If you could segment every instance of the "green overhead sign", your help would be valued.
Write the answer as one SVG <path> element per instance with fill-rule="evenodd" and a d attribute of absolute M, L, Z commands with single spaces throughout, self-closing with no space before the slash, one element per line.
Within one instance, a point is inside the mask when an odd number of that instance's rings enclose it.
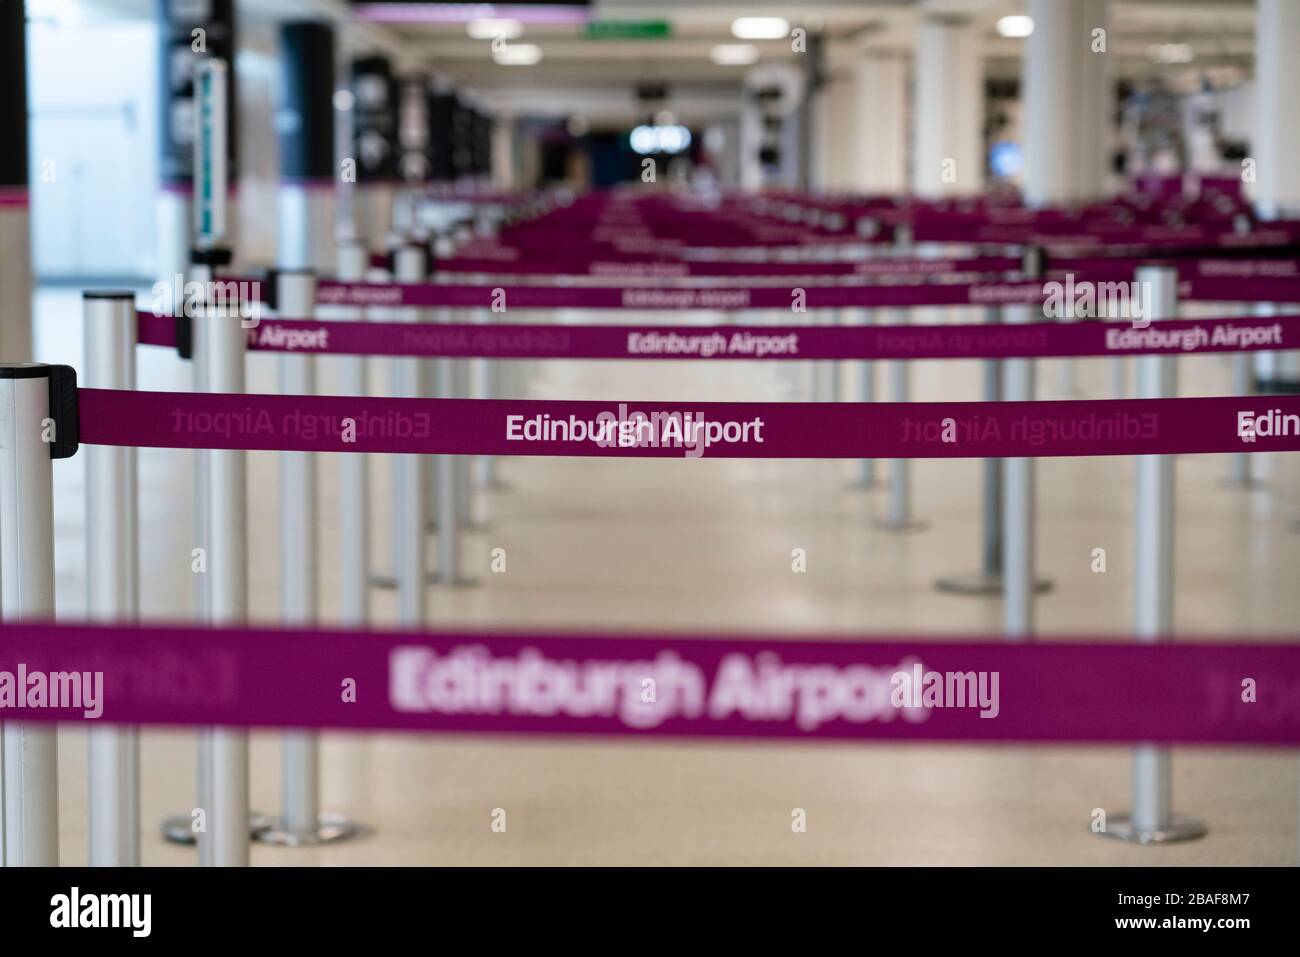
<path fill-rule="evenodd" d="M 586 39 L 599 40 L 631 40 L 666 39 L 672 35 L 670 22 L 658 20 L 642 21 L 599 20 L 587 22 L 585 29 Z"/>

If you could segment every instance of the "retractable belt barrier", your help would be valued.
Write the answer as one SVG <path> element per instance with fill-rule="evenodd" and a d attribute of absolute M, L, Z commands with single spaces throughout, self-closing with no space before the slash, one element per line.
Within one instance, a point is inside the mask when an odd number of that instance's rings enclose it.
<path fill-rule="evenodd" d="M 825 326 L 658 325 L 425 323 L 299 319 L 263 319 L 248 329 L 248 349 L 258 351 L 385 356 L 495 358 L 791 360 L 865 360 L 1115 356 L 1300 349 L 1300 314 L 1263 317 L 1231 317 L 1165 321 L 1141 327 L 1129 322 L 1042 322 L 1010 325 L 966 324 L 936 326 Z M 189 337 L 177 331 L 178 318 L 137 312 L 139 344 L 183 348 Z"/>
<path fill-rule="evenodd" d="M 79 389 L 79 441 L 99 445 L 171 448 L 470 455 L 776 458 L 985 458 L 1300 451 L 1300 396 L 1106 400 L 921 403 L 758 403 L 437 399 L 159 392 Z"/>
<path fill-rule="evenodd" d="M 922 258 L 900 257 L 832 261 L 792 258 L 763 261 L 680 259 L 603 259 L 598 253 L 589 257 L 572 254 L 538 256 L 510 247 L 476 249 L 475 254 L 442 259 L 436 264 L 440 273 L 483 273 L 661 279 L 777 277 L 795 275 L 870 278 L 1016 273 L 1024 266 L 1021 257 L 983 256 L 956 258 Z M 1300 276 L 1300 264 L 1294 246 L 1277 249 L 1291 256 L 1268 259 L 1226 258 L 1174 260 L 1181 273 L 1191 276 L 1221 276 L 1248 279 L 1267 277 L 1283 278 Z M 1109 273 L 1127 279 L 1137 264 L 1132 257 L 1052 257 L 1045 266 L 1050 273 L 1087 272 L 1094 278 Z M 386 269 L 389 257 L 380 254 L 371 258 L 372 267 Z M 1148 257 L 1158 261 L 1170 258 L 1171 252 Z M 1253 255 L 1263 250 L 1251 249 Z"/>
<path fill-rule="evenodd" d="M 1039 282 L 907 283 L 870 285 L 817 285 L 781 287 L 691 287 L 661 286 L 638 288 L 574 286 L 522 286 L 440 283 L 365 283 L 322 281 L 318 288 L 318 305 L 475 308 L 495 311 L 564 308 L 662 310 L 702 309 L 727 311 L 757 309 L 789 310 L 794 306 L 809 310 L 818 308 L 1037 305 L 1058 301 L 1064 310 L 1078 284 Z M 1180 301 L 1300 303 L 1300 278 L 1258 278 L 1246 283 L 1237 278 L 1213 276 L 1182 277 L 1177 291 Z"/>
<path fill-rule="evenodd" d="M 1288 644 L 965 643 L 891 638 L 881 641 L 679 636 L 362 631 L 13 624 L 0 645 L 0 713 L 6 720 L 171 725 L 421 731 L 464 734 L 695 737 L 841 741 L 1114 742 L 1300 745 L 1300 644 Z M 1259 694 L 1242 693 L 1248 680 Z"/>

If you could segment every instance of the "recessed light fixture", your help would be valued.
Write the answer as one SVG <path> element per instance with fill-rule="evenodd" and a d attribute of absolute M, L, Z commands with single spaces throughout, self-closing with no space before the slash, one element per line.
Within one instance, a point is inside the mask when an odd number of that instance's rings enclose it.
<path fill-rule="evenodd" d="M 746 40 L 783 39 L 789 35 L 790 25 L 786 19 L 779 17 L 740 17 L 733 21 L 731 28 L 732 33 L 736 38 Z"/>
<path fill-rule="evenodd" d="M 997 21 L 996 28 L 998 34 L 1003 37 L 1010 38 L 1025 38 L 1032 34 L 1034 27 L 1033 18 L 1023 15 L 1009 15 L 1002 17 Z"/>
<path fill-rule="evenodd" d="M 493 61 L 499 65 L 520 66 L 536 65 L 542 58 L 542 49 L 535 44 L 506 44 L 497 49 L 493 49 Z"/>
<path fill-rule="evenodd" d="M 710 58 L 713 63 L 720 66 L 743 65 L 749 65 L 758 61 L 759 51 L 754 45 L 745 43 L 728 43 L 715 45 L 710 52 Z"/>
<path fill-rule="evenodd" d="M 678 154 L 684 151 L 690 146 L 692 139 L 689 129 L 680 125 L 641 125 L 632 130 L 629 138 L 632 149 L 640 155 L 648 155 L 658 153 Z"/>
<path fill-rule="evenodd" d="M 507 40 L 512 40 L 522 36 L 524 29 L 523 23 L 514 19 L 486 18 L 469 20 L 466 25 L 467 33 L 472 38 L 478 40 L 490 40 L 500 37 Z"/>

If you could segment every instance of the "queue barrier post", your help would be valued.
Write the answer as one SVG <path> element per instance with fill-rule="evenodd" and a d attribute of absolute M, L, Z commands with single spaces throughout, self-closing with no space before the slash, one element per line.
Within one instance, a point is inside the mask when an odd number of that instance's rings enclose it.
<path fill-rule="evenodd" d="M 1244 397 L 1255 394 L 1254 356 L 1247 351 L 1231 356 L 1231 370 L 1232 394 Z M 1253 476 L 1251 456 L 1245 453 L 1234 453 L 1230 459 L 1229 483 L 1240 488 L 1250 488 L 1257 484 Z"/>
<path fill-rule="evenodd" d="M 840 402 L 843 390 L 843 364 L 838 361 L 830 361 L 829 367 L 826 402 Z M 853 309 L 836 309 L 832 317 L 832 324 L 839 325 L 851 325 Z"/>
<path fill-rule="evenodd" d="M 223 391 L 211 382 L 213 365 L 205 354 L 212 344 L 200 331 L 202 321 L 216 310 L 231 318 L 239 333 L 242 364 L 243 330 L 238 328 L 239 306 L 217 282 L 216 270 L 231 263 L 231 252 L 221 244 L 226 232 L 227 170 L 226 165 L 227 65 L 218 58 L 202 58 L 197 69 L 195 147 L 193 151 L 195 247 L 191 252 L 189 282 L 178 294 L 176 315 L 193 320 L 192 379 L 194 392 Z M 193 554 L 212 555 L 212 470 L 215 452 L 201 449 L 193 457 L 194 505 Z M 214 764 L 210 750 L 215 742 L 234 745 L 233 760 L 238 758 L 238 741 L 228 741 L 225 731 L 213 734 L 200 733 L 196 745 L 196 787 L 199 809 L 210 809 L 211 782 L 208 776 Z M 163 836 L 172 843 L 199 844 L 195 829 L 198 818 L 192 813 L 168 816 L 162 823 Z M 214 620 L 213 592 L 215 577 L 209 573 L 194 574 L 194 603 L 198 621 Z M 252 834 L 269 824 L 261 815 L 249 815 L 247 825 Z M 197 316 L 188 292 L 190 282 L 202 292 Z M 245 740 L 244 776 L 247 777 Z M 200 862 L 205 858 L 200 846 Z"/>
<path fill-rule="evenodd" d="M 139 616 L 137 450 L 133 447 L 86 446 L 86 558 L 87 618 L 112 623 L 135 623 Z M 88 861 L 91 866 L 136 866 L 140 865 L 139 732 L 133 727 L 90 726 L 87 737 L 88 818 Z M 130 291 L 89 291 L 83 294 L 84 383 L 87 387 L 126 390 L 135 389 L 135 354 L 137 327 L 134 294 Z"/>
<path fill-rule="evenodd" d="M 193 302 L 183 297 L 178 306 L 177 315 L 193 325 L 191 349 L 192 390 L 199 393 L 221 390 L 211 385 L 211 369 L 206 352 L 211 346 L 202 332 L 204 317 L 217 308 L 228 315 L 236 329 L 241 325 L 240 303 L 229 296 L 230 289 L 223 284 L 219 290 L 215 271 L 217 266 L 230 263 L 230 252 L 222 247 L 192 250 L 190 280 L 201 292 L 201 297 Z M 211 474 L 213 450 L 199 449 L 193 453 L 193 542 L 191 555 L 211 555 Z M 196 797 L 198 810 L 209 807 L 209 773 L 212 766 L 209 751 L 213 737 L 201 732 L 196 739 Z M 161 833 L 167 842 L 193 846 L 198 844 L 195 814 L 191 812 L 168 815 L 161 823 Z M 194 574 L 195 619 L 201 622 L 211 621 L 213 615 L 212 596 L 213 578 L 209 572 Z M 249 837 L 270 826 L 270 819 L 259 813 L 250 813 L 248 820 Z M 212 302 L 220 292 L 221 302 Z M 243 329 L 239 328 L 242 343 Z"/>
<path fill-rule="evenodd" d="M 1172 455 L 1142 455 L 1136 457 L 1134 528 L 1135 627 L 1137 642 L 1158 643 L 1169 640 L 1174 625 L 1174 565 L 1175 461 Z M 1143 743 L 1133 751 L 1132 813 L 1108 816 L 1102 835 L 1138 844 L 1160 844 L 1200 838 L 1208 832 L 1204 822 L 1172 812 L 1171 749 Z M 1168 265 L 1140 266 L 1137 271 L 1137 286 L 1147 294 L 1152 321 L 1177 318 L 1177 268 Z M 1137 397 L 1143 399 L 1173 398 L 1176 394 L 1176 357 L 1164 355 L 1149 355 L 1138 358 Z"/>
<path fill-rule="evenodd" d="M 216 625 L 245 625 L 248 615 L 247 482 L 245 452 L 231 449 L 208 449 L 207 571 L 210 593 L 209 623 Z M 201 866 L 248 866 L 250 837 L 248 735 L 245 730 L 219 727 L 202 731 L 205 744 L 201 757 L 207 763 L 206 794 L 199 795 L 205 813 L 204 827 L 196 834 Z M 244 393 L 246 336 L 238 302 L 231 297 L 217 297 L 206 303 L 196 321 L 196 338 L 202 338 L 208 388 L 214 392 L 233 394 Z"/>
<path fill-rule="evenodd" d="M 441 454 L 433 457 L 436 544 L 435 582 L 451 586 L 473 585 L 473 580 L 462 573 L 460 532 L 468 526 L 466 507 L 469 503 L 469 457 Z M 434 360 L 437 394 L 443 398 L 454 399 L 468 398 L 467 361 L 445 357 Z M 450 322 L 453 317 L 451 309 L 440 310 L 441 321 Z"/>
<path fill-rule="evenodd" d="M 1257 363 L 1260 354 L 1243 352 L 1231 357 L 1231 370 L 1233 394 L 1240 396 L 1252 396 L 1258 391 Z M 1250 455 L 1242 453 L 1234 453 L 1230 460 L 1229 484 L 1242 488 L 1254 488 L 1264 484 L 1255 472 L 1255 464 Z M 1255 303 L 1250 311 L 1253 315 L 1262 317 L 1276 315 L 1279 311 L 1274 303 Z"/>
<path fill-rule="evenodd" d="M 1002 489 L 1003 469 L 1001 459 L 989 458 L 982 462 L 982 519 L 981 562 L 979 570 L 973 573 L 941 577 L 935 581 L 935 589 L 944 593 L 986 596 L 1002 594 L 1003 539 L 1002 520 Z M 1003 362 L 997 359 L 986 359 L 983 363 L 983 400 L 990 402 L 1002 401 L 1003 396 Z M 1002 310 L 998 307 L 986 307 L 984 324 L 995 325 L 1002 323 Z"/>
<path fill-rule="evenodd" d="M 207 516 L 209 505 L 209 451 L 197 448 L 191 455 L 193 492 L 191 557 L 208 552 Z M 196 312 L 182 289 L 175 303 L 175 314 L 180 320 L 194 323 L 191 338 L 191 388 L 196 394 L 209 391 L 205 354 L 206 346 L 198 330 Z M 207 251 L 192 250 L 188 280 L 206 293 L 211 290 L 215 273 L 214 264 L 221 260 L 224 250 Z M 167 842 L 188 845 L 197 844 L 194 814 L 189 812 L 169 815 L 161 822 L 161 832 Z M 207 756 L 208 738 L 201 732 L 196 739 L 196 767 L 195 790 L 197 806 L 205 807 L 207 803 L 209 761 Z M 194 619 L 202 623 L 210 617 L 210 591 L 208 574 L 192 574 Z"/>
<path fill-rule="evenodd" d="M 858 387 L 857 401 L 864 403 L 875 402 L 875 367 L 872 361 L 866 360 L 857 363 L 858 371 L 857 383 Z M 873 488 L 876 484 L 876 461 L 872 459 L 857 459 L 855 463 L 855 476 L 851 483 L 851 487 L 863 489 Z M 868 327 L 874 324 L 874 310 L 867 308 L 855 308 L 850 311 L 850 323 Z"/>
<path fill-rule="evenodd" d="M 471 391 L 475 398 L 492 400 L 498 398 L 500 373 L 499 360 L 488 358 L 480 358 L 471 362 Z M 481 455 L 475 461 L 475 481 L 480 488 L 491 490 L 499 490 L 505 487 L 497 472 L 497 457 L 492 455 Z M 490 310 L 480 310 L 475 312 L 475 320 L 481 324 L 492 324 L 492 314 Z"/>
<path fill-rule="evenodd" d="M 1027 640 L 1034 631 L 1034 600 L 1036 592 L 1036 463 L 1032 457 L 1006 458 L 1002 465 L 1002 584 L 1004 608 L 1004 632 L 1010 640 Z M 1004 394 L 1009 401 L 1029 402 L 1034 400 L 1036 392 L 1035 360 L 1028 358 L 1004 360 Z M 1025 254 L 1024 272 L 1028 278 L 1040 279 L 1043 271 L 1043 254 L 1040 248 L 1028 248 Z M 1028 323 L 1034 320 L 1034 308 L 1029 306 L 1008 306 L 1004 313 L 1007 323 Z"/>
<path fill-rule="evenodd" d="M 369 455 L 353 454 L 341 456 L 339 465 L 340 501 L 340 621 L 348 627 L 363 627 L 370 619 L 369 569 L 371 553 L 369 535 Z M 368 394 L 367 360 L 364 356 L 348 355 L 338 358 L 340 387 L 344 395 L 364 396 Z M 359 242 L 349 241 L 339 245 L 338 266 L 341 281 L 364 281 L 368 267 L 368 252 Z"/>
<path fill-rule="evenodd" d="M 53 550 L 53 459 L 57 454 L 57 424 L 52 417 L 52 396 L 67 368 L 34 363 L 0 364 L 0 474 L 6 477 L 0 484 L 0 618 L 9 623 L 26 619 L 53 620 L 55 612 L 55 584 Z M 5 866 L 58 866 L 57 729 L 51 724 L 11 721 L 3 724 L 0 787 L 0 848 Z"/>
<path fill-rule="evenodd" d="M 473 515 L 473 489 L 472 456 L 454 456 L 452 468 L 453 488 L 459 530 L 463 531 L 477 528 Z M 471 360 L 467 358 L 453 359 L 450 370 L 450 394 L 456 398 L 471 398 Z"/>
<path fill-rule="evenodd" d="M 318 461 L 314 452 L 279 452 L 280 470 L 279 507 L 280 518 L 281 618 L 287 628 L 314 625 L 319 619 Z M 261 843 L 307 847 L 352 837 L 357 828 L 342 816 L 319 814 L 319 738 L 315 731 L 291 730 L 282 734 L 282 815 L 254 836 Z M 313 269 L 279 269 L 276 273 L 276 308 L 282 315 L 307 318 L 315 316 L 317 280 Z M 317 386 L 315 357 L 305 354 L 280 355 L 281 391 L 288 395 L 315 395 Z"/>
<path fill-rule="evenodd" d="M 1255 356 L 1247 352 L 1231 356 L 1231 374 L 1233 394 L 1240 396 L 1252 395 L 1256 392 Z M 1236 453 L 1231 457 L 1228 484 L 1243 488 L 1250 488 L 1256 485 L 1252 469 L 1251 457 L 1243 453 Z M 1241 216 L 1234 223 L 1234 232 L 1238 234 L 1249 233 L 1251 226 L 1249 217 Z M 1252 310 L 1256 315 L 1269 314 L 1274 311 L 1272 304 L 1256 304 Z"/>
<path fill-rule="evenodd" d="M 427 279 L 428 262 L 421 246 L 403 238 L 390 236 L 391 241 L 386 247 L 386 280 L 392 282 L 421 282 Z M 411 395 L 426 398 L 434 395 L 434 359 L 389 360 L 389 392 L 394 389 L 398 370 L 405 360 L 415 364 L 417 383 Z M 435 525 L 433 511 L 434 496 L 432 470 L 427 461 L 420 464 L 421 481 L 426 481 L 430 486 L 422 494 L 422 514 L 419 520 L 424 528 L 431 531 Z M 396 570 L 382 569 L 369 574 L 369 585 L 386 590 L 399 588 Z M 383 321 L 421 321 L 421 310 L 411 307 L 384 308 Z M 392 530 L 389 552 L 396 559 L 402 532 L 397 525 L 397 516 L 393 516 L 390 526 Z M 369 267 L 369 253 L 363 253 L 365 260 L 364 276 Z M 431 574 L 426 580 L 426 584 L 433 583 Z M 395 484 L 398 478 L 392 473 L 391 480 Z M 398 269 L 399 259 L 402 265 L 402 274 Z M 377 315 L 377 310 L 372 310 L 371 315 Z M 402 252 L 409 248 L 413 252 Z"/>
<path fill-rule="evenodd" d="M 425 480 L 427 457 L 411 454 L 392 456 L 392 520 L 394 575 L 398 591 L 399 620 L 402 625 L 419 626 L 425 624 L 427 607 L 426 586 L 428 575 L 425 541 L 428 484 Z M 424 379 L 419 358 L 398 358 L 393 360 L 392 391 L 395 397 L 421 398 Z M 398 283 L 422 282 L 426 277 L 427 258 L 423 246 L 403 245 L 394 252 L 394 275 Z M 403 321 L 418 322 L 418 309 L 402 311 Z"/>
<path fill-rule="evenodd" d="M 913 518 L 911 514 L 911 463 L 909 459 L 896 458 L 889 460 L 887 467 L 887 501 L 885 517 L 876 524 L 886 531 L 900 532 L 921 531 L 927 524 Z M 905 360 L 893 360 L 888 362 L 890 401 L 897 403 L 906 403 L 911 400 L 910 377 L 910 363 Z M 904 256 L 909 254 L 913 247 L 911 226 L 899 225 L 895 232 L 895 254 Z M 893 322 L 900 325 L 906 324 L 906 310 L 892 310 Z"/>

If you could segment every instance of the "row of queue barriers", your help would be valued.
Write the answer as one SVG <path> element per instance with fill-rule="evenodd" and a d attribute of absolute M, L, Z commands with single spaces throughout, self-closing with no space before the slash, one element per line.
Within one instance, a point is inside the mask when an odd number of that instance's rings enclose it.
<path fill-rule="evenodd" d="M 31 364 L 0 367 L 1 572 L 5 631 L 0 670 L 46 662 L 45 674 L 91 674 L 86 662 L 105 664 L 103 708 L 89 728 L 89 858 L 92 865 L 139 863 L 138 724 L 194 724 L 200 731 L 196 811 L 163 822 L 168 839 L 198 844 L 200 864 L 246 865 L 250 837 L 293 846 L 328 842 L 356 834 L 355 823 L 319 811 L 318 729 L 339 727 L 517 734 L 612 734 L 844 739 L 1099 741 L 1134 743 L 1132 814 L 1111 815 L 1106 834 L 1151 844 L 1200 836 L 1205 824 L 1173 813 L 1169 748 L 1173 742 L 1300 745 L 1300 647 L 1293 642 L 1206 646 L 1173 644 L 1174 455 L 1229 452 L 1241 463 L 1264 451 L 1300 452 L 1300 398 L 1287 394 L 1175 399 L 1177 354 L 1229 352 L 1240 370 L 1259 352 L 1300 349 L 1300 315 L 1280 312 L 1300 300 L 1294 255 L 1224 260 L 1153 255 L 1110 262 L 1067 260 L 1035 245 L 957 271 L 898 256 L 884 269 L 895 281 L 819 280 L 809 261 L 690 283 L 593 284 L 573 276 L 514 284 L 529 268 L 490 274 L 471 256 L 434 264 L 426 242 L 403 244 L 376 261 L 359 243 L 340 246 L 337 279 L 322 281 L 310 270 L 282 270 L 267 278 L 223 276 L 220 252 L 197 252 L 192 276 L 209 293 L 176 316 L 137 311 L 134 292 L 85 293 L 83 370 Z M 943 589 L 1003 596 L 1001 643 L 831 643 L 785 640 L 467 634 L 428 632 L 428 583 L 463 583 L 459 538 L 471 520 L 472 458 L 487 483 L 498 455 L 684 456 L 692 427 L 707 456 L 855 459 L 864 485 L 887 463 L 885 528 L 911 528 L 910 459 L 971 456 L 986 460 L 982 565 L 974 577 L 939 581 Z M 1135 644 L 1032 644 L 1035 596 L 1048 587 L 1035 569 L 1035 459 L 1048 455 L 1135 455 Z M 855 402 L 761 403 L 549 402 L 495 397 L 506 359 L 775 359 L 833 364 L 888 362 L 888 402 L 877 402 L 869 373 Z M 143 447 L 194 449 L 196 540 L 208 553 L 207 574 L 196 577 L 199 629 L 140 627 L 135 449 Z M 87 720 L 82 710 L 18 703 L 4 725 L 4 859 L 7 864 L 57 864 L 56 721 Z M 869 673 L 923 660 L 1023 676 L 1060 668 L 1061 686 L 997 720 L 908 708 L 900 721 L 884 721 Z M 246 452 L 281 452 L 282 631 L 248 631 Z M 86 446 L 88 614 L 96 626 L 29 624 L 54 618 L 52 462 Z M 1147 295 L 1147 324 L 1040 320 L 1061 265 L 1092 282 L 1130 276 Z M 1036 402 L 1035 359 L 1091 356 L 1137 361 L 1136 398 Z M 401 632 L 370 632 L 370 588 L 389 583 L 372 565 L 367 518 L 372 495 L 363 453 L 392 453 L 393 573 Z M 319 551 L 315 452 L 340 452 L 340 631 L 317 629 Z M 700 308 L 740 315 L 781 310 L 797 322 L 692 326 L 500 322 L 512 313 L 569 309 L 674 311 Z M 443 664 L 478 657 L 511 661 L 493 674 L 555 674 L 546 688 L 451 704 L 430 689 Z M 908 362 L 932 357 L 985 360 L 985 396 L 972 403 L 912 403 Z M 801 700 L 779 715 L 716 702 L 746 660 L 755 675 L 774 660 L 800 664 Z M 247 727 L 284 727 L 283 814 L 266 819 L 249 811 Z M 190 703 L 158 692 L 167 671 L 156 664 L 182 647 L 199 648 L 228 679 L 224 696 Z M 135 392 L 136 346 L 172 347 L 194 363 L 194 393 Z M 315 663 L 331 648 L 370 692 L 340 708 L 333 672 L 275 691 L 258 676 L 285 672 L 310 645 Z M 622 660 L 609 700 L 557 703 L 562 674 Z M 984 305 L 990 321 L 979 325 L 909 326 L 904 309 Z M 245 395 L 246 355 L 279 352 L 282 395 Z M 1088 698 L 1096 678 L 1154 688 L 1163 711 Z M 1282 691 L 1278 706 L 1243 714 L 1233 697 L 1242 668 Z M 1179 301 L 1256 303 L 1260 315 L 1178 320 Z M 737 336 L 791 344 L 781 354 L 705 353 L 699 343 Z M 343 396 L 316 395 L 315 356 L 339 360 Z M 391 361 L 390 396 L 368 397 L 367 356 Z M 638 677 L 674 690 L 652 715 L 637 709 Z M 1030 441 L 1012 425 L 1028 414 L 1056 423 L 1052 438 Z M 323 306 L 349 308 L 365 319 L 318 318 Z M 976 419 L 1001 423 L 991 438 L 962 427 Z M 906 227 L 895 227 L 895 253 L 911 248 Z M 434 569 L 424 549 L 429 528 L 437 528 Z M 669 343 L 651 355 L 632 342 Z M 270 294 L 241 301 L 240 287 Z"/>

